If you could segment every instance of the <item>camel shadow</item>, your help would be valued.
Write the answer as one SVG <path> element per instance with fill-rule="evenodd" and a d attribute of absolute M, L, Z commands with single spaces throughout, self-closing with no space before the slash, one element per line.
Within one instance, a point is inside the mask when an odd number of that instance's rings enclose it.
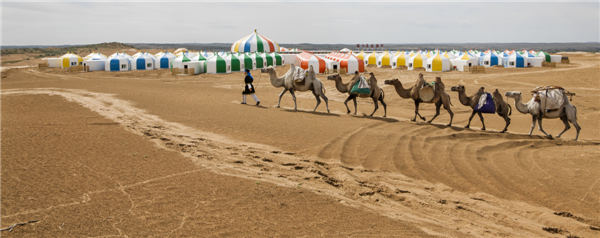
<path fill-rule="evenodd" d="M 363 116 L 353 115 L 350 116 L 358 118 L 363 118 L 372 120 L 376 120 L 390 123 L 399 122 L 399 120 L 392 118 L 385 117 L 381 117 L 369 116 L 365 114 L 361 115 Z"/>
<path fill-rule="evenodd" d="M 312 111 L 299 109 L 296 111 L 293 109 L 282 108 L 283 111 L 292 112 L 296 112 L 312 114 L 316 115 L 325 116 L 330 116 L 339 117 L 340 115 L 332 113 L 323 112 L 317 111 Z"/>

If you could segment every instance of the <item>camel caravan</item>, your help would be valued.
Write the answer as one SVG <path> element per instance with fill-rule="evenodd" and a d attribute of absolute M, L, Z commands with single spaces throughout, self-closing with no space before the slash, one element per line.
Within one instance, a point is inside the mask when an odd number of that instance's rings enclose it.
<path fill-rule="evenodd" d="M 506 92 L 504 96 L 514 99 L 514 107 L 521 113 L 532 115 L 532 123 L 529 135 L 531 136 L 537 123 L 540 131 L 549 139 L 554 137 L 543 130 L 542 119 L 553 119 L 560 118 L 566 127 L 555 138 L 559 138 L 573 125 L 576 130 L 575 140 L 578 139 L 581 128 L 577 122 L 577 108 L 569 102 L 575 94 L 557 86 L 537 87 L 531 91 L 533 96 L 527 103 L 521 102 L 521 92 L 515 91 Z M 430 103 L 435 105 L 436 111 L 434 115 L 427 123 L 431 123 L 435 118 L 439 116 L 442 105 L 451 117 L 447 125 L 451 127 L 454 114 L 451 109 L 452 103 L 440 76 L 429 82 L 425 80 L 424 75 L 420 73 L 415 84 L 410 87 L 406 87 L 397 79 L 385 80 L 384 84 L 393 86 L 396 92 L 401 98 L 414 100 L 415 109 L 414 115 L 411 121 L 416 121 L 417 117 L 426 122 L 426 118 L 419 113 L 419 103 Z M 312 66 L 305 70 L 292 64 L 290 68 L 282 77 L 278 77 L 273 67 L 266 67 L 260 71 L 269 74 L 271 84 L 277 88 L 282 87 L 283 91 L 279 95 L 277 108 L 279 108 L 283 95 L 289 91 L 294 101 L 294 110 L 297 111 L 297 105 L 295 92 L 311 91 L 315 97 L 316 101 L 315 112 L 321 103 L 321 97 L 325 102 L 327 113 L 330 113 L 328 101 L 322 81 L 318 79 Z M 482 123 L 482 130 L 486 130 L 483 114 L 496 114 L 505 120 L 505 126 L 499 133 L 506 132 L 511 122 L 512 106 L 504 100 L 499 90 L 495 89 L 492 93 L 486 92 L 483 86 L 474 94 L 468 97 L 464 85 L 451 86 L 450 90 L 458 93 L 458 97 L 461 104 L 471 108 L 472 112 L 465 128 L 469 128 L 473 117 L 477 114 Z M 354 104 L 354 116 L 357 112 L 357 98 L 372 98 L 375 110 L 368 117 L 372 117 L 379 108 L 379 103 L 383 105 L 384 113 L 383 117 L 387 117 L 387 105 L 384 100 L 385 96 L 383 89 L 378 86 L 376 76 L 371 72 L 366 75 L 355 72 L 350 82 L 344 83 L 342 77 L 338 73 L 327 76 L 327 80 L 335 80 L 335 87 L 341 93 L 349 94 L 344 103 L 348 114 L 352 113 L 347 104 L 351 99 Z"/>

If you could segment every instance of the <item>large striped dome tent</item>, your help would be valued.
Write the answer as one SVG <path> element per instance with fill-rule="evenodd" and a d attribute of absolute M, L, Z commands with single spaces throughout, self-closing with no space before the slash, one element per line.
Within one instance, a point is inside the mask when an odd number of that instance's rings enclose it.
<path fill-rule="evenodd" d="M 68 68 L 72 66 L 74 66 L 81 65 L 83 61 L 83 58 L 78 55 L 72 53 L 68 53 L 66 54 L 65 54 L 60 57 L 59 58 L 62 63 L 61 64 L 61 68 Z"/>
<path fill-rule="evenodd" d="M 246 36 L 232 44 L 231 49 L 232 52 L 268 52 L 266 53 L 275 52 L 279 52 L 279 46 L 277 43 L 262 35 L 258 34 L 255 29 L 250 35 Z"/>
<path fill-rule="evenodd" d="M 155 57 L 157 60 L 156 64 L 158 65 L 154 66 L 158 69 L 158 68 L 163 69 L 169 69 L 172 62 L 175 58 L 175 56 L 173 53 L 167 52 L 160 52 L 156 54 Z"/>

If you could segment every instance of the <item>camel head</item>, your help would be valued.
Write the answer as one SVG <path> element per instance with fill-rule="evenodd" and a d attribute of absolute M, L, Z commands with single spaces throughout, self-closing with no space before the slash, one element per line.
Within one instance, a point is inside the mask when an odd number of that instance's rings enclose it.
<path fill-rule="evenodd" d="M 334 74 L 327 76 L 327 80 L 336 80 L 340 79 L 341 81 L 341 77 L 340 75 L 336 73 L 337 74 Z"/>
<path fill-rule="evenodd" d="M 400 84 L 401 86 L 401 82 L 397 79 L 392 79 L 390 80 L 386 80 L 385 79 L 384 84 L 391 85 Z"/>
<path fill-rule="evenodd" d="M 460 85 L 454 86 L 451 87 L 451 91 L 459 92 L 463 92 L 465 91 L 465 87 L 464 86 L 459 84 Z"/>
<path fill-rule="evenodd" d="M 505 93 L 505 96 L 513 98 L 519 97 L 521 96 L 521 92 L 517 91 L 509 91 Z"/>
<path fill-rule="evenodd" d="M 493 96 L 496 97 L 501 96 L 501 94 L 498 89 L 495 89 L 493 93 Z"/>
<path fill-rule="evenodd" d="M 485 92 L 485 88 L 484 87 L 480 87 L 480 89 L 478 91 L 479 94 L 483 94 Z"/>
<path fill-rule="evenodd" d="M 435 78 L 435 82 L 438 83 L 442 82 L 441 81 L 441 76 L 440 78 L 439 76 Z"/>
<path fill-rule="evenodd" d="M 424 77 L 422 73 L 419 73 L 418 77 L 420 78 L 418 79 L 424 79 Z"/>
<path fill-rule="evenodd" d="M 263 68 L 261 69 L 261 73 L 269 73 L 275 70 L 274 69 L 272 66 L 268 66 L 267 68 Z"/>

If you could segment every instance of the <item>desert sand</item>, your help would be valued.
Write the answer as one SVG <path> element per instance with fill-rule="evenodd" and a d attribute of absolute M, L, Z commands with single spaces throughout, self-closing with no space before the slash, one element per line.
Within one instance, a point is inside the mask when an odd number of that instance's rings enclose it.
<path fill-rule="evenodd" d="M 253 71 L 261 107 L 240 104 L 243 77 L 241 73 L 219 75 L 179 76 L 164 70 L 141 72 L 72 72 L 43 68 L 9 68 L 35 64 L 35 59 L 4 65 L 2 76 L 2 227 L 32 220 L 38 221 L 1 233 L 7 236 L 198 236 L 212 235 L 257 236 L 353 236 L 530 237 L 600 237 L 600 127 L 598 103 L 600 99 L 600 55 L 591 53 L 566 53 L 572 62 L 552 68 L 503 69 L 493 68 L 481 74 L 459 72 L 423 73 L 428 81 L 440 75 L 451 98 L 455 114 L 453 127 L 446 127 L 449 117 L 445 111 L 431 124 L 409 121 L 415 112 L 412 100 L 400 98 L 391 86 L 382 84 L 385 79 L 397 78 L 406 86 L 411 86 L 417 78 L 417 71 L 370 68 L 384 90 L 388 117 L 383 119 L 383 106 L 371 117 L 365 117 L 374 109 L 371 99 L 359 99 L 358 115 L 347 115 L 343 102 L 345 98 L 324 75 L 319 75 L 325 86 L 331 112 L 327 114 L 323 103 L 314 113 L 315 97 L 309 92 L 297 92 L 299 112 L 294 112 L 291 95 L 284 96 L 281 108 L 275 108 L 280 90 L 270 86 L 268 75 Z M 475 116 L 470 129 L 464 129 L 471 109 L 460 104 L 456 93 L 448 89 L 457 84 L 464 84 L 469 95 L 482 86 L 488 91 L 521 91 L 525 101 L 530 99 L 529 91 L 537 86 L 559 85 L 576 94 L 572 101 L 578 111 L 578 121 L 582 128 L 579 141 L 574 142 L 575 130 L 571 129 L 560 139 L 545 139 L 536 128 L 533 136 L 527 136 L 532 118 L 515 110 L 513 100 L 505 98 L 513 107 L 512 122 L 507 133 L 499 134 L 505 121 L 497 115 L 485 114 L 487 131 L 480 131 L 480 120 Z M 544 120 L 545 130 L 556 136 L 563 128 L 562 121 Z M 435 113 L 433 104 L 421 104 L 420 113 L 429 119 Z M 279 74 L 286 72 L 289 66 L 276 68 Z M 342 75 L 346 83 L 351 76 Z"/>

